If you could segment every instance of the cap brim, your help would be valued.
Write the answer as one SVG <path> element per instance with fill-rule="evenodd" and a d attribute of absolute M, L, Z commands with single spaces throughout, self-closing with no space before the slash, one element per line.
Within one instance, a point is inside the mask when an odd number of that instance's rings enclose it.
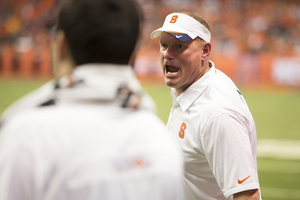
<path fill-rule="evenodd" d="M 175 38 L 176 39 L 182 42 L 187 42 L 192 40 L 192 39 L 188 34 L 176 33 L 170 32 L 166 32 Z"/>
<path fill-rule="evenodd" d="M 163 31 L 159 29 L 161 29 L 162 28 L 158 29 L 152 32 L 150 36 L 151 39 L 154 39 L 158 37 L 162 34 Z"/>
<path fill-rule="evenodd" d="M 191 38 L 190 40 L 194 39 L 198 36 L 180 27 L 174 26 L 169 26 L 167 27 L 162 27 L 152 32 L 150 36 L 151 39 L 154 39 L 158 37 L 163 33 L 161 32 L 166 32 L 168 33 L 177 39 L 181 38 L 183 37 L 186 39 Z M 183 35 L 182 37 L 180 36 L 177 38 L 176 35 L 177 34 Z M 184 37 L 184 36 L 185 35 L 188 37 Z M 187 41 L 189 41 L 188 39 Z"/>

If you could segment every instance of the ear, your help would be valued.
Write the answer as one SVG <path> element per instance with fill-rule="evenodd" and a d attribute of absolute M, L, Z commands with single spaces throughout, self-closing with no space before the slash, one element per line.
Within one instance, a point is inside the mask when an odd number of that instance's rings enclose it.
<path fill-rule="evenodd" d="M 69 54 L 69 48 L 66 40 L 65 33 L 63 31 L 59 30 L 57 33 L 56 38 L 58 54 L 59 59 L 61 60 L 65 60 Z"/>
<path fill-rule="evenodd" d="M 59 78 L 64 75 L 72 71 L 75 66 L 75 64 L 71 55 L 70 54 L 69 46 L 68 46 L 64 32 L 62 30 L 58 30 L 52 42 L 52 51 L 51 49 L 52 57 L 52 67 L 54 78 Z"/>
<path fill-rule="evenodd" d="M 211 44 L 208 42 L 207 42 L 203 44 L 202 49 L 202 60 L 204 61 L 209 60 L 211 51 Z"/>

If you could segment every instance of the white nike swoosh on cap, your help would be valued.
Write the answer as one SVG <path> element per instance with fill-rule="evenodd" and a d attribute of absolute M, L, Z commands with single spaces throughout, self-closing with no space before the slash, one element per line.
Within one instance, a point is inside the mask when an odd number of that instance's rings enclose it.
<path fill-rule="evenodd" d="M 178 35 L 180 36 L 176 35 L 176 38 L 180 38 L 184 35 Z"/>

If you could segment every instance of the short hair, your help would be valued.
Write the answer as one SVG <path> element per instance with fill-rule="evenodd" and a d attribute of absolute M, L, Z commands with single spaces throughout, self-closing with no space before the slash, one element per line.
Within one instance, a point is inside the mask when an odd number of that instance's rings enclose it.
<path fill-rule="evenodd" d="M 63 30 L 66 36 L 66 40 L 76 65 L 91 63 L 103 63 L 128 64 L 135 48 L 139 35 L 141 23 L 141 17 L 142 13 L 137 4 L 137 3 L 132 0 L 62 0 L 58 11 L 57 22 L 57 29 Z"/>
<path fill-rule="evenodd" d="M 210 28 L 208 23 L 207 22 L 203 17 L 196 13 L 189 11 L 182 11 L 177 13 L 180 13 L 185 14 L 189 16 L 194 18 L 195 19 L 208 29 L 209 33 L 210 32 Z M 202 38 L 198 37 L 199 39 L 198 38 L 198 43 L 201 45 L 203 45 L 205 42 Z"/>
<path fill-rule="evenodd" d="M 195 19 L 208 29 L 210 33 L 210 28 L 208 23 L 207 22 L 203 17 L 196 13 L 188 11 L 181 11 L 183 12 L 178 12 L 184 14 L 185 14 L 189 16 L 194 18 Z"/>

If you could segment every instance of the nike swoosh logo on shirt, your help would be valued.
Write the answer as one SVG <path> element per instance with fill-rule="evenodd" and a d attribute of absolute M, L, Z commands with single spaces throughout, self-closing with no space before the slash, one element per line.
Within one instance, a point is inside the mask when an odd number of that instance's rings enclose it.
<path fill-rule="evenodd" d="M 176 38 L 180 38 L 184 35 L 178 35 L 180 36 L 176 35 Z"/>
<path fill-rule="evenodd" d="M 241 184 L 245 181 L 250 177 L 251 177 L 251 175 L 249 176 L 244 179 L 240 180 L 238 178 L 238 184 Z"/>

